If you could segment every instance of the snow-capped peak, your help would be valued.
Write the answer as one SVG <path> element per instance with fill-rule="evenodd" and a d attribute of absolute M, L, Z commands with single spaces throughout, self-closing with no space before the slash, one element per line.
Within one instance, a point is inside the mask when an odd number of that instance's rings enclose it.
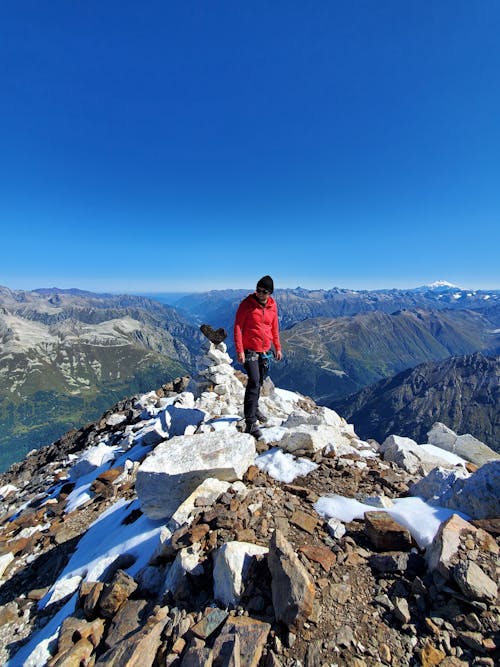
<path fill-rule="evenodd" d="M 429 284 L 418 287 L 413 290 L 415 292 L 426 292 L 430 291 L 435 292 L 447 292 L 451 290 L 457 290 L 461 291 L 463 289 L 456 285 L 444 280 L 439 280 Z"/>

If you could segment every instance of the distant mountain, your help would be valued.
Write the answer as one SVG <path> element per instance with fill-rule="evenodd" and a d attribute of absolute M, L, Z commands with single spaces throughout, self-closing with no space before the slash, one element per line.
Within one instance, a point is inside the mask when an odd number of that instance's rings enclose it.
<path fill-rule="evenodd" d="M 51 442 L 74 425 L 93 419 L 111 402 L 190 372 L 194 364 L 194 352 L 199 349 L 200 332 L 173 309 L 143 297 L 99 295 L 78 290 L 42 289 L 29 292 L 0 289 L 0 469 L 18 459 L 29 450 Z"/>
<path fill-rule="evenodd" d="M 461 310 L 418 310 L 403 310 L 390 314 L 379 311 L 359 314 L 351 317 L 331 318 L 312 318 L 300 323 L 281 333 L 285 360 L 272 365 L 272 378 L 281 386 L 301 392 L 324 404 L 329 404 L 376 382 L 426 361 L 440 360 L 452 355 L 459 355 L 482 351 L 495 354 L 500 353 L 500 334 L 493 332 L 492 323 L 477 312 Z"/>
<path fill-rule="evenodd" d="M 500 303 L 500 290 L 487 291 L 483 290 L 465 290 L 448 284 L 447 289 L 437 288 L 436 284 L 411 290 L 355 290 L 336 288 L 328 290 L 309 290 L 298 287 L 294 289 L 277 289 L 274 295 L 278 304 L 281 328 L 286 329 L 301 321 L 311 318 L 350 316 L 365 312 L 379 311 L 390 313 L 398 310 L 422 308 L 431 309 L 480 309 Z M 216 327 L 224 326 L 229 332 L 232 328 L 235 313 L 241 299 L 252 290 L 217 290 L 187 296 L 176 302 L 176 307 L 186 315 L 198 323 L 206 322 Z"/>
<path fill-rule="evenodd" d="M 332 402 L 330 406 L 354 424 L 357 433 L 363 438 L 372 437 L 382 442 L 390 433 L 410 437 L 421 443 L 426 442 L 426 434 L 436 421 L 443 422 L 457 433 L 470 433 L 500 453 L 500 356 L 486 357 L 478 353 L 470 355 L 452 357 L 440 362 L 424 363 L 400 373 L 394 377 L 383 380 L 341 401 Z"/>

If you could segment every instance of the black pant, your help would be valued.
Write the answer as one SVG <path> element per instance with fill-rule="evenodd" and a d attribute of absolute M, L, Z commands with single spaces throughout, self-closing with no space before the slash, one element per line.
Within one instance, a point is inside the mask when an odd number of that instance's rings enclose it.
<path fill-rule="evenodd" d="M 254 424 L 256 421 L 256 415 L 261 386 L 268 374 L 269 370 L 269 359 L 265 354 L 259 353 L 249 350 L 245 350 L 245 362 L 244 367 L 248 376 L 244 400 L 244 414 L 247 424 Z"/>

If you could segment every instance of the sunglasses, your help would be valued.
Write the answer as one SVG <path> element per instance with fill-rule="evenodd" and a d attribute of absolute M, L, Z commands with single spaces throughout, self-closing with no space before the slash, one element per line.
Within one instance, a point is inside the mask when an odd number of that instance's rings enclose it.
<path fill-rule="evenodd" d="M 270 294 L 270 291 L 266 289 L 261 287 L 257 287 L 256 291 L 259 293 L 264 294 Z"/>

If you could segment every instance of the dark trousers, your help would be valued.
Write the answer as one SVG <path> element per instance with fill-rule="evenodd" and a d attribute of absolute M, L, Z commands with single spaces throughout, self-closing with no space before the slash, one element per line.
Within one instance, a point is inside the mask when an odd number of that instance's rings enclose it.
<path fill-rule="evenodd" d="M 261 386 L 268 374 L 269 370 L 269 359 L 265 356 L 256 352 L 245 350 L 245 362 L 244 367 L 248 376 L 244 400 L 244 414 L 247 424 L 254 424 L 256 421 L 256 415 Z"/>

